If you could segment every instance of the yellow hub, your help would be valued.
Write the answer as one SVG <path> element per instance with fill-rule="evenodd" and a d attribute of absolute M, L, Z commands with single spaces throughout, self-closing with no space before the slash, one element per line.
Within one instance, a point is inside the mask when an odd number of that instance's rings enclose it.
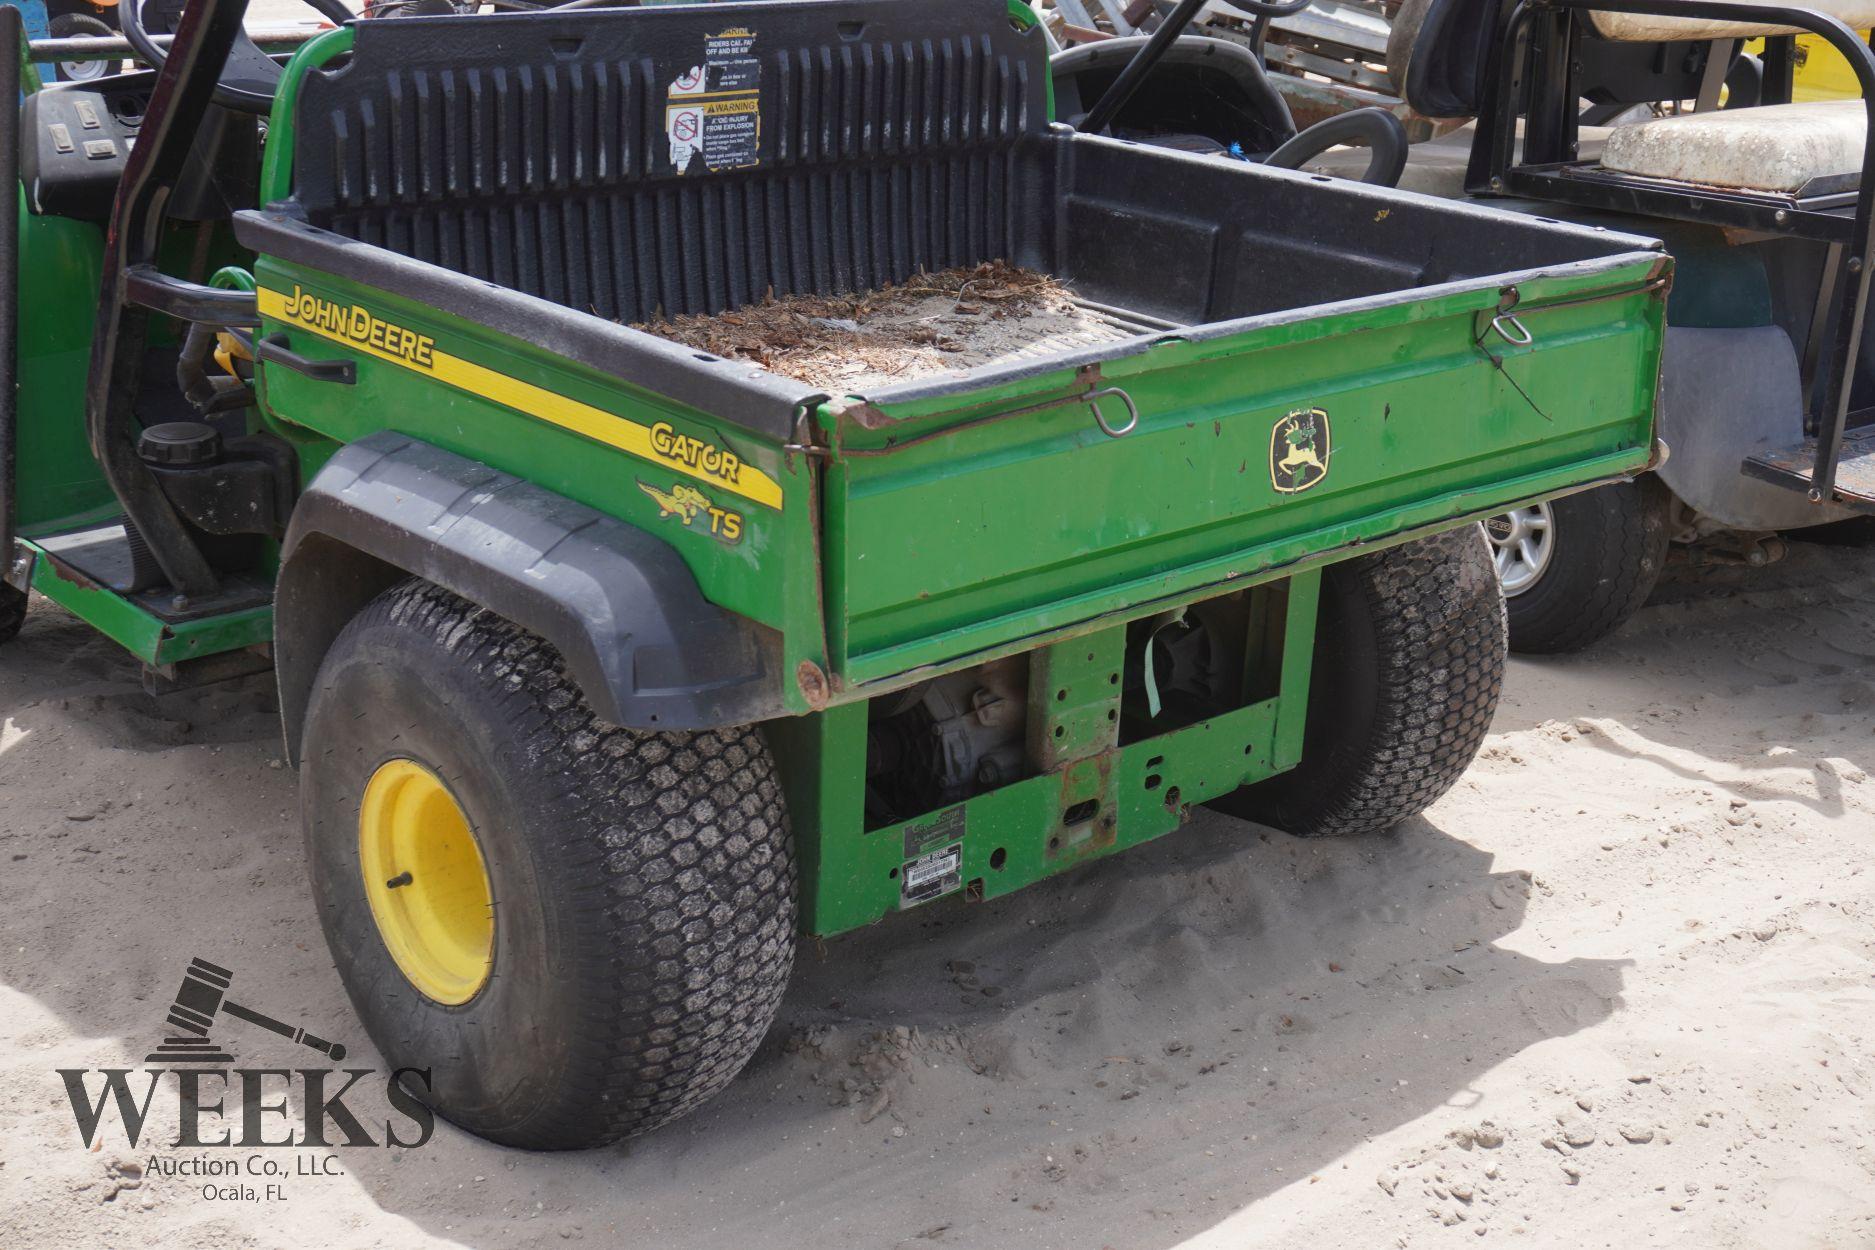
<path fill-rule="evenodd" d="M 433 771 L 409 759 L 393 759 L 379 767 L 366 785 L 360 812 L 360 861 L 366 895 L 380 936 L 402 973 L 424 995 L 447 1006 L 471 1000 L 488 980 L 493 965 L 494 921 L 491 884 L 475 834 L 449 789 Z"/>

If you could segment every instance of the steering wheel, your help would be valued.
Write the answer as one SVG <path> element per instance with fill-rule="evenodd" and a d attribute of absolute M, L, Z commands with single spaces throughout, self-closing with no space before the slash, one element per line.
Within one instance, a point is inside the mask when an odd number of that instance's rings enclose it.
<path fill-rule="evenodd" d="M 1215 0 L 1220 6 L 1237 12 L 1245 16 L 1271 18 L 1292 16 L 1308 8 L 1315 0 Z"/>
<path fill-rule="evenodd" d="M 228 109 L 264 115 L 270 112 L 283 69 L 242 30 L 236 37 L 220 74 L 212 99 Z M 146 0 L 120 0 L 120 22 L 122 33 L 140 58 L 159 71 L 168 59 L 167 50 L 156 43 L 145 29 L 142 11 Z M 302 0 L 324 18 L 340 25 L 353 21 L 356 16 L 338 0 Z"/>

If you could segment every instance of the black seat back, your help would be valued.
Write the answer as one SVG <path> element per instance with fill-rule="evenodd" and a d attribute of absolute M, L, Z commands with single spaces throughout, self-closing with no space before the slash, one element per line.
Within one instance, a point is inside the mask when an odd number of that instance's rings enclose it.
<path fill-rule="evenodd" d="M 1499 31 L 1509 0 L 1423 0 L 1424 15 L 1412 47 L 1403 94 L 1411 108 L 1431 118 L 1465 118 L 1475 116 L 1481 107 L 1491 60 L 1499 55 Z M 1633 104 L 1690 99 L 1698 95 L 1710 42 L 1615 43 L 1596 37 L 1593 26 L 1585 23 L 1573 52 L 1574 93 L 1611 111 Z M 1738 83 L 1727 82 L 1734 87 L 1732 104 L 1741 103 Z"/>
<path fill-rule="evenodd" d="M 1005 0 L 811 0 L 805 3 L 731 4 L 360 21 L 350 62 L 308 76 L 295 109 L 295 199 L 313 225 L 613 320 L 722 310 L 775 294 L 866 289 L 928 269 L 1014 257 L 1021 219 L 1044 206 L 1023 204 L 1016 162 L 1042 159 L 1022 142 L 1045 129 L 1046 50 L 1040 30 L 1012 22 Z"/>

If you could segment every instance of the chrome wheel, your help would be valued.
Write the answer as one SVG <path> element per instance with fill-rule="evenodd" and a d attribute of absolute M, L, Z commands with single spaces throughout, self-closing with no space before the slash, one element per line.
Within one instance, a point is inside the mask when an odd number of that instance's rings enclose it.
<path fill-rule="evenodd" d="M 1552 510 L 1548 503 L 1538 503 L 1490 518 L 1484 527 L 1492 547 L 1495 565 L 1504 594 L 1512 598 L 1530 588 L 1540 578 L 1550 562 L 1554 547 Z"/>

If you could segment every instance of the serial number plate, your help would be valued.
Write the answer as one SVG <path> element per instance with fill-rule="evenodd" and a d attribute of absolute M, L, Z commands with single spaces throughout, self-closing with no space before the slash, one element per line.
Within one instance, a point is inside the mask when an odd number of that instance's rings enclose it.
<path fill-rule="evenodd" d="M 910 907 L 934 899 L 961 887 L 961 843 L 955 843 L 906 863 L 901 870 L 901 908 Z"/>

